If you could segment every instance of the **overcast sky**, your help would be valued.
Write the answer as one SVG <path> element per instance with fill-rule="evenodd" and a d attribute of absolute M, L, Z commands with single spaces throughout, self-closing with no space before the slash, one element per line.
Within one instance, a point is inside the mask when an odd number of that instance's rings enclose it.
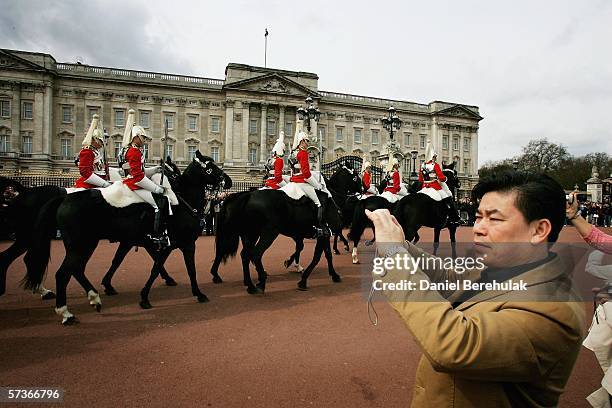
<path fill-rule="evenodd" d="M 479 126 L 479 163 L 510 157 L 531 139 L 544 137 L 567 146 L 572 154 L 579 155 L 595 151 L 612 152 L 612 8 L 611 0 L 512 0 L 457 0 L 380 2 L 370 1 L 293 1 L 135 1 L 60 1 L 0 0 L 0 47 L 49 53 L 61 62 L 73 62 L 80 56 L 87 64 L 221 78 L 228 62 L 264 65 L 264 29 L 268 27 L 268 67 L 314 72 L 319 75 L 319 89 L 424 103 L 437 100 L 477 105 L 484 119 Z"/>

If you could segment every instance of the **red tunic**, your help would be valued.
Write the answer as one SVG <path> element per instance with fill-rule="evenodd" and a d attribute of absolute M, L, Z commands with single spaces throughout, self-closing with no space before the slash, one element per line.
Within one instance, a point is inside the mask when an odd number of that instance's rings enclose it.
<path fill-rule="evenodd" d="M 394 194 L 397 194 L 400 190 L 401 186 L 400 185 L 400 177 L 399 173 L 396 169 L 392 174 L 392 178 L 385 189 L 385 191 L 388 191 Z"/>
<path fill-rule="evenodd" d="M 79 156 L 79 170 L 81 177 L 76 181 L 75 186 L 77 188 L 85 188 L 87 189 L 100 187 L 95 185 L 87 183 L 86 180 L 93 174 L 95 170 L 94 163 L 95 157 L 95 153 L 93 149 L 89 147 L 85 147 L 80 151 Z"/>
<path fill-rule="evenodd" d="M 425 182 L 423 174 L 423 169 L 421 168 L 419 172 L 419 180 L 422 184 L 422 188 L 432 188 L 436 190 L 441 190 L 442 186 L 440 185 L 439 181 L 444 182 L 446 181 L 446 177 L 442 171 L 438 163 L 430 161 L 424 164 L 431 168 L 433 163 L 433 169 L 438 179 L 435 179 Z"/>
<path fill-rule="evenodd" d="M 280 187 L 278 184 L 283 181 L 282 174 L 284 166 L 284 162 L 282 158 L 276 157 L 275 162 L 274 160 L 273 176 L 267 178 L 264 186 L 274 189 L 279 189 Z"/>
<path fill-rule="evenodd" d="M 369 172 L 365 171 L 363 174 L 363 176 L 362 181 L 364 189 L 366 192 L 370 189 L 371 181 L 371 175 Z"/>
<path fill-rule="evenodd" d="M 135 147 L 131 146 L 126 153 L 125 158 L 130 167 L 129 175 L 123 182 L 132 190 L 138 190 L 142 188 L 138 186 L 134 183 L 141 181 L 145 176 L 143 165 L 144 159 L 141 150 Z"/>
<path fill-rule="evenodd" d="M 301 183 L 305 183 L 307 179 L 311 178 L 311 173 L 310 169 L 308 152 L 306 150 L 300 149 L 296 156 L 300 166 L 299 172 L 292 175 L 290 179 L 291 182 Z"/>

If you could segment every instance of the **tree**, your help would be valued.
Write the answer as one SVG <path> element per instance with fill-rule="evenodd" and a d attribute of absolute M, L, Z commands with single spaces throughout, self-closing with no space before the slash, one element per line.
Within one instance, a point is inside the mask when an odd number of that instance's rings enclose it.
<path fill-rule="evenodd" d="M 517 158 L 520 168 L 530 170 L 539 170 L 545 172 L 549 172 L 558 169 L 563 162 L 571 158 L 565 146 L 550 142 L 545 138 L 541 139 L 531 141 L 522 149 L 523 153 Z"/>

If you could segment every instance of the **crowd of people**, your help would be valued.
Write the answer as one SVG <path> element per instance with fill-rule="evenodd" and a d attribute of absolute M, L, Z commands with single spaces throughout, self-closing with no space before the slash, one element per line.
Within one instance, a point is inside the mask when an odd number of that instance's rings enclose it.
<path fill-rule="evenodd" d="M 610 203 L 597 203 L 589 201 L 581 203 L 579 207 L 580 212 L 582 217 L 590 223 L 590 224 L 601 227 L 612 227 L 612 211 Z"/>

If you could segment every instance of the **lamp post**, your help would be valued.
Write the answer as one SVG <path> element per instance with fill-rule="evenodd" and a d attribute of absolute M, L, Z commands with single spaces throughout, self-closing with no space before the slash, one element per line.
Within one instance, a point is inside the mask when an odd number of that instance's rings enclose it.
<path fill-rule="evenodd" d="M 393 136 L 394 130 L 400 130 L 402 123 L 401 119 L 397 116 L 395 107 L 388 107 L 388 112 L 387 116 L 383 116 L 381 119 L 383 126 L 390 134 L 390 139 L 393 140 Z"/>
<path fill-rule="evenodd" d="M 308 133 L 310 134 L 311 130 L 311 120 L 318 122 L 320 118 L 321 113 L 318 108 L 314 105 L 314 101 L 310 96 L 305 100 L 307 108 L 301 107 L 297 109 L 297 113 L 300 120 L 304 120 L 305 122 Z M 317 166 L 320 173 L 321 168 L 322 154 L 322 147 L 320 138 L 316 138 L 316 142 L 318 142 L 318 146 L 319 156 Z"/>
<path fill-rule="evenodd" d="M 412 168 L 412 172 L 410 178 L 412 183 L 413 179 L 415 182 L 418 178 L 416 170 L 416 161 L 418 153 L 418 151 L 417 150 L 413 150 L 409 153 L 411 153 L 411 157 L 413 162 Z"/>
<path fill-rule="evenodd" d="M 515 160 L 512 162 L 513 168 L 516 172 L 517 171 L 519 167 L 519 161 L 517 160 Z"/>

